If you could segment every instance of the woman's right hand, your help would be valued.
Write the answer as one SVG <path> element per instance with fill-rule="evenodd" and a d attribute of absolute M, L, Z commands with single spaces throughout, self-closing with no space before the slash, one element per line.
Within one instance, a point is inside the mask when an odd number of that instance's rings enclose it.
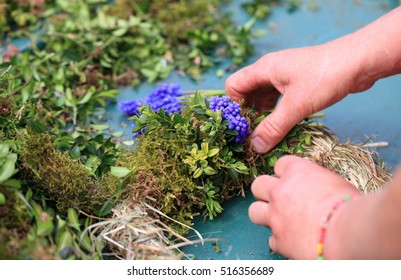
<path fill-rule="evenodd" d="M 229 77 L 226 83 L 226 89 L 229 96 L 235 100 L 244 99 L 247 105 L 252 106 L 259 111 L 270 109 L 274 107 L 281 94 L 282 98 L 274 111 L 258 125 L 251 137 L 252 144 L 257 152 L 263 153 L 270 150 L 285 137 L 291 128 L 308 116 L 325 108 L 339 101 L 349 93 L 365 90 L 374 85 L 373 81 L 364 82 L 360 77 L 362 61 L 359 60 L 360 55 L 356 53 L 358 49 L 353 46 L 353 33 L 331 42 L 317 46 L 286 50 L 267 54 L 253 64 L 238 71 Z"/>

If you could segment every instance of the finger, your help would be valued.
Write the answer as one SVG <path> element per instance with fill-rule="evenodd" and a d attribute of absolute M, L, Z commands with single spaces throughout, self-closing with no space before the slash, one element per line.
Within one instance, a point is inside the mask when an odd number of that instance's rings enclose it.
<path fill-rule="evenodd" d="M 276 185 L 278 181 L 278 179 L 272 176 L 267 175 L 263 175 L 256 178 L 253 182 L 251 186 L 251 190 L 253 194 L 256 199 L 264 201 L 269 202 L 270 198 L 269 193 L 270 188 L 268 187 Z"/>
<path fill-rule="evenodd" d="M 296 103 L 288 100 L 287 96 L 284 96 L 278 105 L 276 109 L 259 124 L 255 129 L 251 136 L 251 139 L 253 147 L 258 153 L 266 153 L 277 145 L 286 135 L 294 126 L 307 116 L 302 110 L 298 110 L 299 106 L 295 106 Z"/>
<path fill-rule="evenodd" d="M 271 235 L 268 240 L 269 246 L 272 251 L 277 252 L 277 242 L 274 236 L 275 235 Z"/>
<path fill-rule="evenodd" d="M 246 99 L 251 95 L 259 93 L 268 92 L 274 88 L 266 75 L 262 74 L 266 72 L 261 69 L 261 63 L 255 63 L 251 65 L 243 68 L 239 70 L 230 76 L 226 81 L 226 89 L 227 93 L 231 98 L 235 100 Z"/>
<path fill-rule="evenodd" d="M 284 176 L 285 172 L 291 172 L 291 170 L 295 167 L 299 166 L 301 162 L 309 161 L 298 156 L 292 155 L 287 155 L 279 158 L 275 164 L 274 169 L 275 175 L 280 178 L 280 177 Z"/>
<path fill-rule="evenodd" d="M 264 226 L 269 227 L 269 203 L 264 202 L 260 201 L 258 201 L 251 204 L 248 210 L 248 213 L 251 221 L 256 224 Z"/>

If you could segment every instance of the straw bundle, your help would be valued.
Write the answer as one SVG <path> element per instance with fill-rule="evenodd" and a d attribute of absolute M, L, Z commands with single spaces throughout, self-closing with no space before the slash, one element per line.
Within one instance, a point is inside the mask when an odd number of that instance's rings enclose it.
<path fill-rule="evenodd" d="M 312 144 L 307 147 L 307 152 L 301 155 L 311 160 L 328 169 L 337 173 L 347 180 L 364 194 L 377 191 L 383 187 L 391 180 L 391 173 L 385 165 L 380 159 L 375 151 L 369 148 L 368 142 L 360 145 L 351 143 L 350 140 L 344 143 L 340 143 L 337 137 L 326 128 L 317 126 L 307 126 L 306 129 L 313 133 Z"/>

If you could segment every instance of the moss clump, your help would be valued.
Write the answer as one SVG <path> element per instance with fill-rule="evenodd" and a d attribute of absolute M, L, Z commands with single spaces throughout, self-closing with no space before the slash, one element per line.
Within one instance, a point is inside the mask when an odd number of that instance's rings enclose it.
<path fill-rule="evenodd" d="M 186 0 L 175 1 L 169 0 L 159 0 L 157 1 L 153 1 L 149 8 L 149 12 L 154 15 L 164 24 L 163 29 L 163 33 L 173 41 L 182 40 L 188 40 L 189 36 L 185 30 L 191 30 L 207 28 L 209 26 L 216 23 L 218 13 L 216 12 L 219 5 L 219 1 L 214 1 L 208 0 L 204 1 Z"/>
<path fill-rule="evenodd" d="M 163 139 L 159 133 L 157 133 L 139 142 L 135 150 L 123 156 L 117 164 L 135 170 L 126 180 L 125 187 L 127 190 L 127 196 L 129 200 L 137 202 L 145 201 L 168 216 L 178 221 L 187 225 L 191 225 L 193 217 L 197 213 L 204 207 L 204 200 L 201 187 L 197 186 L 189 175 L 187 167 L 178 156 L 176 157 L 172 156 L 172 152 L 176 154 L 180 151 L 172 151 L 171 147 L 178 147 L 188 141 L 184 140 L 180 143 L 175 140 L 173 145 L 169 139 Z M 182 232 L 182 228 L 176 227 L 177 232 Z"/>
<path fill-rule="evenodd" d="M 113 192 L 112 187 L 102 183 L 96 177 L 88 175 L 85 166 L 78 160 L 71 159 L 68 153 L 61 152 L 55 149 L 53 144 L 54 138 L 47 134 L 27 133 L 22 136 L 22 140 L 20 150 L 21 159 L 23 163 L 23 167 L 27 172 L 28 178 L 33 180 L 37 189 L 43 190 L 50 199 L 55 201 L 57 209 L 64 213 L 71 207 L 90 213 L 98 206 L 106 201 Z"/>

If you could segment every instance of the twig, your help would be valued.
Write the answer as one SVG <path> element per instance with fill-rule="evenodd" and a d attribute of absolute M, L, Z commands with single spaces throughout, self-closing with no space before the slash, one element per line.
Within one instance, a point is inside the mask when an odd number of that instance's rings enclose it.
<path fill-rule="evenodd" d="M 389 146 L 389 142 L 385 141 L 380 141 L 382 142 L 374 142 L 368 143 L 361 145 L 364 147 L 370 148 L 387 147 Z"/>

